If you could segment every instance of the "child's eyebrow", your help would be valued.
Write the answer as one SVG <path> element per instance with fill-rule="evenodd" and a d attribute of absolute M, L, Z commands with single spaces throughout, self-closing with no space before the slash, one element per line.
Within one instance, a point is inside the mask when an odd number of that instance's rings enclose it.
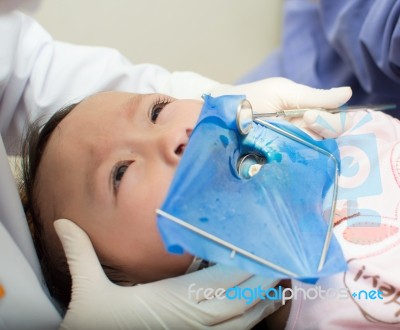
<path fill-rule="evenodd" d="M 145 101 L 147 95 L 148 98 L 151 95 L 149 94 L 145 95 L 139 94 L 135 94 L 122 104 L 122 108 L 128 117 L 133 116 L 137 111 L 141 105 L 144 99 Z"/>

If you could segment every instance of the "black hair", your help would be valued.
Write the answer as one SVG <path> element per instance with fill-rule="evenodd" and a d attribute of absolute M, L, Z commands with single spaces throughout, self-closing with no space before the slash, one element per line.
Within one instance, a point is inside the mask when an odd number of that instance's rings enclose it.
<path fill-rule="evenodd" d="M 42 158 L 50 138 L 61 122 L 80 102 L 66 106 L 56 112 L 45 124 L 41 124 L 41 118 L 34 122 L 29 126 L 22 145 L 22 149 L 21 178 L 19 188 L 21 198 L 33 240 L 45 281 L 51 295 L 60 305 L 63 312 L 65 312 L 71 299 L 72 281 L 68 265 L 67 260 L 60 244 L 59 245 L 60 249 L 54 247 L 57 242 L 50 241 L 55 237 L 48 233 L 48 226 L 46 226 L 37 201 L 39 192 L 38 181 L 38 173 Z M 103 269 L 108 278 L 114 283 L 122 285 L 133 285 L 130 280 L 127 280 L 123 273 L 112 266 L 102 264 Z"/>
<path fill-rule="evenodd" d="M 41 124 L 42 118 L 38 119 L 29 126 L 22 145 L 21 179 L 19 189 L 24 209 L 35 247 L 46 283 L 50 293 L 57 301 L 65 312 L 71 298 L 71 292 L 72 282 L 65 256 L 61 261 L 59 255 L 55 255 L 46 234 L 44 225 L 37 202 L 37 179 L 38 171 L 44 151 L 52 134 L 58 125 L 79 103 L 74 103 L 63 108 L 55 113 L 45 124 Z"/>

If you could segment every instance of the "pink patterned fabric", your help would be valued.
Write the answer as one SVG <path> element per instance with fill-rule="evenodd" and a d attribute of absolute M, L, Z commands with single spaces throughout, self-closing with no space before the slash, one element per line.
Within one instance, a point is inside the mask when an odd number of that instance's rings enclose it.
<path fill-rule="evenodd" d="M 345 131 L 340 133 L 337 139 L 341 155 L 341 171 L 336 211 L 334 232 L 341 245 L 348 264 L 348 270 L 344 273 L 320 280 L 314 286 L 294 281 L 292 290 L 298 290 L 298 297 L 292 300 L 292 306 L 286 329 L 375 329 L 400 328 L 400 145 L 400 121 L 382 113 L 362 111 L 345 115 L 339 114 L 342 127 L 346 127 Z M 337 126 L 320 122 L 328 130 Z M 309 296 L 302 295 L 299 288 L 305 289 Z M 320 290 L 318 295 L 313 293 Z"/>

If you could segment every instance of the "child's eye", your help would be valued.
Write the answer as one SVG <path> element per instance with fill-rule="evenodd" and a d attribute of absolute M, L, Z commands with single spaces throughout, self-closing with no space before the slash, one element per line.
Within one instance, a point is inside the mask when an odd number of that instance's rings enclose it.
<path fill-rule="evenodd" d="M 150 119 L 152 123 L 156 123 L 157 119 L 159 115 L 162 111 L 164 108 L 168 103 L 164 102 L 166 103 L 162 103 L 154 104 L 151 110 L 150 117 Z"/>
<path fill-rule="evenodd" d="M 155 124 L 160 114 L 166 106 L 174 101 L 175 99 L 171 97 L 163 95 L 159 95 L 155 101 L 154 102 L 150 109 L 149 117 L 151 122 Z"/>
<path fill-rule="evenodd" d="M 120 184 L 125 173 L 129 166 L 131 162 L 127 163 L 128 162 L 123 162 L 115 165 L 113 170 L 112 173 L 112 181 L 114 192 L 117 192 Z"/>

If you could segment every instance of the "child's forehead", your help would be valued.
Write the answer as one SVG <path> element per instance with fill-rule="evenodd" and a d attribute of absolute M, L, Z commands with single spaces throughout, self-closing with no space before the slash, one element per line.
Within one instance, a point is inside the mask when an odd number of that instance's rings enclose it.
<path fill-rule="evenodd" d="M 108 91 L 104 92 L 101 92 L 94 94 L 83 100 L 77 105 L 76 110 L 81 111 L 84 109 L 91 111 L 98 111 L 98 108 L 116 108 L 123 107 L 125 104 L 134 102 L 136 103 L 147 96 L 150 96 L 150 94 L 146 95 L 133 93 L 114 91 Z"/>
<path fill-rule="evenodd" d="M 87 98 L 80 102 L 59 124 L 60 128 L 76 131 L 80 129 L 89 128 L 95 123 L 99 123 L 102 121 L 106 121 L 116 115 L 129 115 L 130 112 L 136 112 L 139 107 L 140 103 L 144 96 L 138 94 L 119 92 L 101 92 L 103 93 L 98 93 Z"/>

